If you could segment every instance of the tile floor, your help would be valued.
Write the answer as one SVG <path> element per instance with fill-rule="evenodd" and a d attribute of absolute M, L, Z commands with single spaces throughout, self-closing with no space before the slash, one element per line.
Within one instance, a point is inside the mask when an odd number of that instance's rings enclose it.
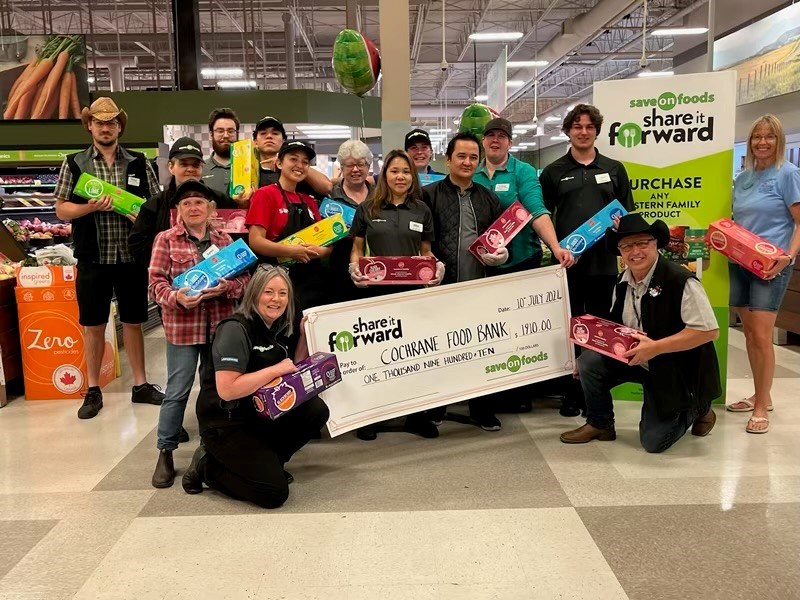
<path fill-rule="evenodd" d="M 375 443 L 364 443 L 349 435 L 310 444 L 290 464 L 296 479 L 286 506 L 272 512 L 207 491 L 197 497 L 184 494 L 179 484 L 167 490 L 155 490 L 148 484 L 156 458 L 155 435 L 158 408 L 129 403 L 130 378 L 123 376 L 104 391 L 105 407 L 98 418 L 80 422 L 75 415 L 79 402 L 26 402 L 19 398 L 0 411 L 0 600 L 132 599 L 421 600 L 639 599 L 643 600 L 764 598 L 783 600 L 800 599 L 800 463 L 796 451 L 800 422 L 800 348 L 779 348 L 771 432 L 760 437 L 743 433 L 746 416 L 718 411 L 718 424 L 708 439 L 686 437 L 664 455 L 648 455 L 638 447 L 636 403 L 617 402 L 618 441 L 567 447 L 557 436 L 581 420 L 561 418 L 550 402 L 537 403 L 532 413 L 501 415 L 504 430 L 494 434 L 446 420 L 439 440 L 425 440 L 402 433 L 383 433 Z M 751 383 L 740 332 L 731 332 L 728 400 L 748 396 Z M 163 333 L 153 331 L 146 340 L 151 381 L 164 382 Z M 179 473 L 187 465 L 197 441 L 197 426 L 188 415 L 187 426 L 193 439 L 174 454 Z"/>

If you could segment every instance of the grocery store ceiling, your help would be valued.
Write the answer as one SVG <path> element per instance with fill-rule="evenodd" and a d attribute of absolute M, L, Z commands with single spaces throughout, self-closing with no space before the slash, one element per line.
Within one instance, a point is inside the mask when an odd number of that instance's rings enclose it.
<path fill-rule="evenodd" d="M 501 51 L 503 43 L 469 41 L 469 33 L 489 31 L 516 31 L 524 34 L 520 40 L 507 42 L 510 61 L 546 59 L 549 65 L 538 70 L 538 115 L 563 114 L 564 107 L 590 95 L 593 81 L 627 77 L 638 72 L 642 45 L 643 0 L 446 0 L 444 9 L 444 51 L 448 69 L 443 72 L 443 2 L 436 0 L 410 0 L 410 39 L 412 120 L 421 125 L 435 126 L 460 113 L 476 94 L 484 93 L 486 73 Z M 294 23 L 297 87 L 338 91 L 331 64 L 332 43 L 346 21 L 345 0 L 203 0 L 199 1 L 203 67 L 240 67 L 244 78 L 257 81 L 259 89 L 286 88 L 284 17 Z M 97 89 L 110 89 L 110 70 L 123 64 L 125 90 L 173 86 L 169 16 L 170 0 L 6 0 L 0 9 L 3 25 L 24 33 L 86 33 L 89 52 L 88 65 Z M 510 102 L 504 114 L 514 122 L 529 122 L 534 115 L 533 68 L 512 68 L 507 78 L 523 82 L 521 86 L 509 87 Z M 663 25 L 680 26 L 685 16 L 705 4 L 706 0 L 648 0 L 647 29 Z M 672 64 L 673 38 L 647 36 L 647 58 L 652 70 L 668 69 Z M 379 38 L 378 0 L 351 0 L 356 6 L 355 15 L 361 31 L 375 41 Z M 214 79 L 203 80 L 213 87 Z"/>

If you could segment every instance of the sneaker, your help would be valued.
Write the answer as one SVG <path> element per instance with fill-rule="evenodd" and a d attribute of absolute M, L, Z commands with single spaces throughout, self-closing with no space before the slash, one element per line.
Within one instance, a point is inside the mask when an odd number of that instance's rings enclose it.
<path fill-rule="evenodd" d="M 182 487 L 187 494 L 198 494 L 203 492 L 203 479 L 200 470 L 201 464 L 204 460 L 206 456 L 206 451 L 202 442 L 195 451 L 192 458 L 190 465 L 185 472 L 182 478 Z"/>
<path fill-rule="evenodd" d="M 178 437 L 178 443 L 185 443 L 189 441 L 190 437 L 188 433 L 185 429 L 186 428 L 181 427 L 181 430 Z"/>
<path fill-rule="evenodd" d="M 102 393 L 99 389 L 92 387 L 87 390 L 82 406 L 79 409 L 77 414 L 79 419 L 90 419 L 95 417 L 103 407 Z"/>
<path fill-rule="evenodd" d="M 482 429 L 486 431 L 497 431 L 501 430 L 502 426 L 500 420 L 494 415 L 485 415 L 476 419 L 477 425 Z"/>
<path fill-rule="evenodd" d="M 165 394 L 160 391 L 161 387 L 150 383 L 146 383 L 139 386 L 133 386 L 131 400 L 134 403 L 143 403 L 155 405 L 161 405 L 164 398 Z"/>

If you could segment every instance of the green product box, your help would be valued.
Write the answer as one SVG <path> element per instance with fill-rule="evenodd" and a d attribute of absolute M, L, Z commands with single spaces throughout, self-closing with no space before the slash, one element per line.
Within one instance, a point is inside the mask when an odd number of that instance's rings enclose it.
<path fill-rule="evenodd" d="M 141 206 L 145 203 L 145 199 L 139 197 L 121 188 L 112 185 L 107 182 L 87 173 L 82 173 L 75 186 L 74 193 L 90 201 L 96 201 L 106 195 L 110 196 L 112 200 L 112 207 L 115 212 L 124 216 L 131 215 L 137 216 Z"/>

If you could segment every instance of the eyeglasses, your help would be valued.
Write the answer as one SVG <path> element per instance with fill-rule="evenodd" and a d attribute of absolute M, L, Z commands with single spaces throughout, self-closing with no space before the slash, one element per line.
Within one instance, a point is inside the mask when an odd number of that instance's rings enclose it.
<path fill-rule="evenodd" d="M 356 163 L 346 163 L 342 164 L 342 168 L 349 171 L 354 169 L 363 170 L 368 168 L 368 163 L 364 162 L 360 162 Z"/>
<path fill-rule="evenodd" d="M 761 141 L 774 142 L 777 140 L 777 136 L 773 134 L 766 135 L 752 135 L 751 140 L 756 142 Z"/>
<path fill-rule="evenodd" d="M 238 131 L 237 129 L 227 129 L 217 128 L 213 130 L 214 135 L 220 136 L 227 135 L 231 137 L 237 135 Z"/>
<path fill-rule="evenodd" d="M 635 247 L 641 250 L 648 248 L 651 242 L 655 241 L 655 238 L 650 238 L 645 240 L 641 240 L 634 242 L 619 244 L 618 248 L 620 252 L 627 252 L 631 251 Z"/>

